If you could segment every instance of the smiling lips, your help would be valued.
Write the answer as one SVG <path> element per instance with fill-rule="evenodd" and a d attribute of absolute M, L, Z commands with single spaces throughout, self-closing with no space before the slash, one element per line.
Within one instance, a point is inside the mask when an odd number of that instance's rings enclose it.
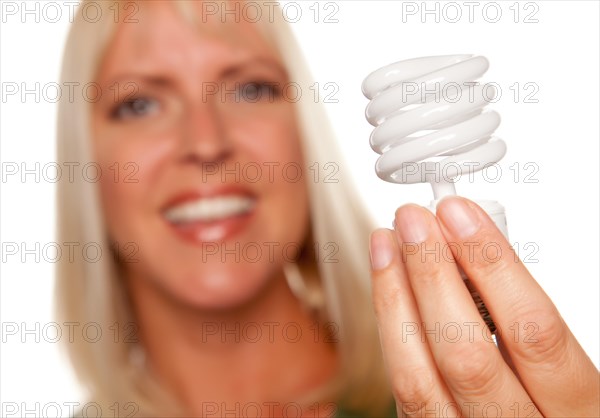
<path fill-rule="evenodd" d="M 201 245 L 207 242 L 222 241 L 232 236 L 243 229 L 249 222 L 255 206 L 256 198 L 245 189 L 231 188 L 205 193 L 191 192 L 180 195 L 169 203 L 163 212 L 163 216 L 180 238 L 195 245 Z"/>

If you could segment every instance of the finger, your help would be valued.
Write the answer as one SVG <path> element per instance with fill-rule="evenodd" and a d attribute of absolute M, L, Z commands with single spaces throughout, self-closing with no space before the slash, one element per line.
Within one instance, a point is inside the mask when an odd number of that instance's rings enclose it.
<path fill-rule="evenodd" d="M 496 343 L 501 354 L 505 362 L 510 368 L 520 381 L 518 371 L 515 367 L 511 357 L 510 358 L 510 353 L 506 347 L 502 337 L 497 333 L 495 333 L 494 338 L 496 339 Z"/>
<path fill-rule="evenodd" d="M 456 258 L 484 300 L 495 323 L 502 335 L 502 339 L 524 386 L 543 414 L 550 416 L 597 416 L 599 402 L 598 397 L 600 383 L 597 370 L 571 333 L 552 302 L 517 257 L 507 240 L 481 208 L 466 199 L 453 197 L 442 200 L 437 209 L 439 223 L 447 240 L 456 243 L 453 248 Z"/>
<path fill-rule="evenodd" d="M 398 411 L 409 417 L 442 416 L 458 416 L 459 412 L 437 369 L 426 341 L 420 331 L 420 320 L 412 293 L 400 257 L 399 249 L 392 231 L 380 228 L 371 235 L 372 283 L 373 301 L 378 324 L 382 350 L 396 401 Z"/>
<path fill-rule="evenodd" d="M 427 209 L 414 205 L 405 205 L 396 211 L 396 234 L 401 246 L 407 273 L 424 326 L 427 339 L 437 365 L 453 397 L 458 403 L 464 416 L 508 416 L 512 415 L 527 416 L 527 408 L 534 407 L 534 416 L 541 416 L 518 380 L 504 361 L 493 341 L 484 331 L 486 327 L 459 273 L 454 260 L 435 218 Z"/>

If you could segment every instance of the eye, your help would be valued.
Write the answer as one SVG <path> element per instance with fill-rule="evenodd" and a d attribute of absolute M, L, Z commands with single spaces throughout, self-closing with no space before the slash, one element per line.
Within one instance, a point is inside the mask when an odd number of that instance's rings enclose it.
<path fill-rule="evenodd" d="M 243 100 L 250 102 L 266 101 L 271 102 L 278 100 L 281 96 L 281 90 L 278 82 L 268 82 L 253 82 L 241 84 L 238 89 L 239 97 Z"/>
<path fill-rule="evenodd" d="M 124 102 L 115 107 L 111 113 L 111 118 L 116 119 L 125 119 L 136 118 L 150 115 L 156 113 L 159 108 L 159 104 L 157 100 L 141 97 L 139 98 L 131 99 Z"/>

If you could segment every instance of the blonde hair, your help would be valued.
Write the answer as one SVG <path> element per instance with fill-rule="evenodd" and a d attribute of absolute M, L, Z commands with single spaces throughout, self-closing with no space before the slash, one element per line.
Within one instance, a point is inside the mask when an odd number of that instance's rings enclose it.
<path fill-rule="evenodd" d="M 330 387 L 345 408 L 379 417 L 388 409 L 392 398 L 383 362 L 377 328 L 371 301 L 368 256 L 368 236 L 374 225 L 353 187 L 322 105 L 306 96 L 295 104 L 305 160 L 320 165 L 335 162 L 339 168 L 335 183 L 308 181 L 312 227 L 310 236 L 317 243 L 337 243 L 336 263 L 317 259 L 318 273 L 324 293 L 328 318 L 339 327 L 337 347 L 341 362 L 340 373 Z M 133 401 L 138 416 L 171 416 L 175 413 L 184 414 L 183 407 L 156 381 L 139 370 L 131 360 L 130 346 L 122 339 L 102 338 L 97 344 L 86 341 L 79 332 L 66 346 L 77 376 L 89 393 L 90 400 L 100 405 L 104 412 L 113 405 L 123 409 Z M 62 259 L 56 266 L 56 314 L 59 321 L 97 324 L 104 333 L 113 326 L 133 321 L 124 287 L 120 279 L 118 266 L 113 257 L 103 256 L 96 262 Z M 92 243 L 102 249 L 102 254 L 109 255 L 111 250 L 100 202 L 99 187 L 79 176 L 68 182 L 59 182 L 57 192 L 57 232 L 59 242 Z M 103 12 L 99 21 L 92 23 L 78 12 L 69 32 L 64 54 L 61 82 L 79 82 L 81 86 L 94 82 L 104 52 L 116 28 L 112 12 L 107 9 L 115 2 L 94 2 Z M 59 103 L 57 151 L 58 164 L 93 162 L 90 124 L 91 104 L 80 96 L 71 101 L 63 100 Z M 283 20 L 281 10 L 276 6 L 272 21 L 258 25 L 280 54 L 291 79 L 303 86 L 310 86 L 312 78 L 289 25 Z M 84 0 L 79 7 L 79 12 L 91 0 Z"/>

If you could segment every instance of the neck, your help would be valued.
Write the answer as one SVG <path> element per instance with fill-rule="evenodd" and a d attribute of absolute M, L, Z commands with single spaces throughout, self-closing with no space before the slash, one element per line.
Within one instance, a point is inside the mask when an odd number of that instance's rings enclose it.
<path fill-rule="evenodd" d="M 314 318 L 304 310 L 289 288 L 282 272 L 254 299 L 239 308 L 220 311 L 208 311 L 177 303 L 149 280 L 129 277 L 127 283 L 134 314 L 138 322 L 140 339 L 145 350 L 147 366 L 156 377 L 178 396 L 194 415 L 203 416 L 211 412 L 217 416 L 239 414 L 236 408 L 261 406 L 261 415 L 282 415 L 274 412 L 331 380 L 337 371 L 337 358 L 334 344 L 328 341 L 324 323 Z"/>

